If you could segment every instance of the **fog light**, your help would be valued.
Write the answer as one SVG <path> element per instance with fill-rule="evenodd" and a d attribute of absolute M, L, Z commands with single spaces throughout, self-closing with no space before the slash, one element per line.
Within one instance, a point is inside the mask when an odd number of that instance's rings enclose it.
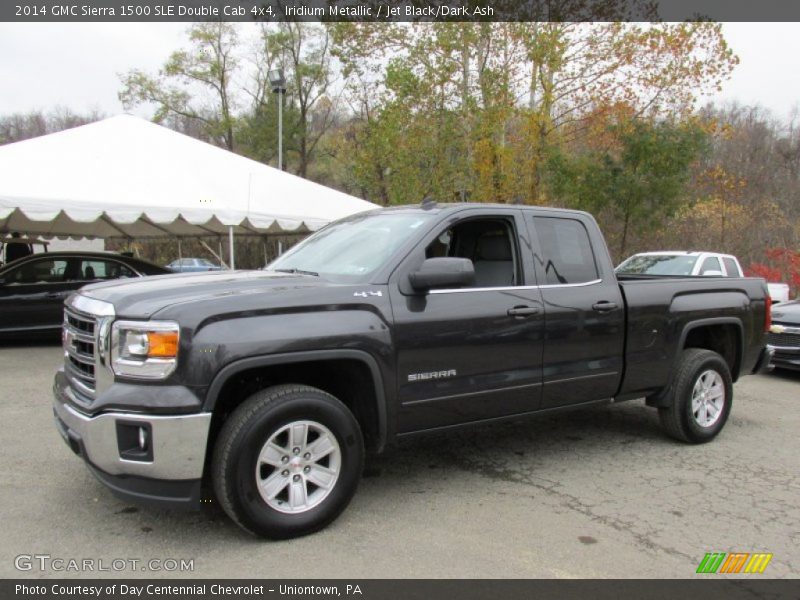
<path fill-rule="evenodd" d="M 120 420 L 116 422 L 117 440 L 120 459 L 142 462 L 153 462 L 152 428 L 149 423 L 134 422 Z"/>

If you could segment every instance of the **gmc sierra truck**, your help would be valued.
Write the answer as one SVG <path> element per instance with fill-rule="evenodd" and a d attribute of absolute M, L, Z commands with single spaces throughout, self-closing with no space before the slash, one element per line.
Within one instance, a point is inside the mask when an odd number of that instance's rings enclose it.
<path fill-rule="evenodd" d="M 123 497 L 168 506 L 200 507 L 202 489 L 210 489 L 227 514 L 246 531 L 268 538 L 289 538 L 319 530 L 340 515 L 357 489 L 366 454 L 381 452 L 399 438 L 449 428 L 639 398 L 658 410 L 665 432 L 683 442 L 704 443 L 718 435 L 729 417 L 737 378 L 766 368 L 771 358 L 764 336 L 770 325 L 770 303 L 763 280 L 752 278 L 616 276 L 606 245 L 594 218 L 583 212 L 522 206 L 426 203 L 362 213 L 334 223 L 314 234 L 262 270 L 169 275 L 86 286 L 66 300 L 63 331 L 64 363 L 54 380 L 54 418 L 62 437 L 104 484 Z"/>

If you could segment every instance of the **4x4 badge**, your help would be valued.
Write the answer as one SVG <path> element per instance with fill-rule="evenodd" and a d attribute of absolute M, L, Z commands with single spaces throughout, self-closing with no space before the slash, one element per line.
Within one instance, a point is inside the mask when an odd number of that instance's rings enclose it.
<path fill-rule="evenodd" d="M 365 298 L 369 296 L 375 296 L 382 297 L 382 291 L 363 291 L 359 292 L 355 292 L 354 295 L 356 297 L 360 297 Z"/>

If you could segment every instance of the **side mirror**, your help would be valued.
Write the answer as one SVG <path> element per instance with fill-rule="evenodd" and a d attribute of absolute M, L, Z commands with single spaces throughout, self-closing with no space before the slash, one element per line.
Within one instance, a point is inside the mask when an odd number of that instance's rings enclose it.
<path fill-rule="evenodd" d="M 702 276 L 708 277 L 713 276 L 723 276 L 722 272 L 718 270 L 707 270 L 702 273 Z"/>
<path fill-rule="evenodd" d="M 475 276 L 473 263 L 470 259 L 447 257 L 425 259 L 418 271 L 409 274 L 408 278 L 411 286 L 416 292 L 425 292 L 431 289 L 440 288 L 455 288 L 470 285 L 474 282 Z"/>

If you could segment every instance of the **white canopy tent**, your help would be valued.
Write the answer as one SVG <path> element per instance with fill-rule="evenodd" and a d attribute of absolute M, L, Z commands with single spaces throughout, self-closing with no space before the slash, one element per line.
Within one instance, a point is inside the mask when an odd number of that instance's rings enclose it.
<path fill-rule="evenodd" d="M 0 147 L 0 232 L 18 231 L 50 237 L 116 237 L 139 238 L 173 236 L 179 237 L 228 235 L 232 247 L 234 234 L 307 233 L 344 216 L 376 208 L 373 204 L 229 152 L 136 117 L 122 115 L 80 127 Z"/>

